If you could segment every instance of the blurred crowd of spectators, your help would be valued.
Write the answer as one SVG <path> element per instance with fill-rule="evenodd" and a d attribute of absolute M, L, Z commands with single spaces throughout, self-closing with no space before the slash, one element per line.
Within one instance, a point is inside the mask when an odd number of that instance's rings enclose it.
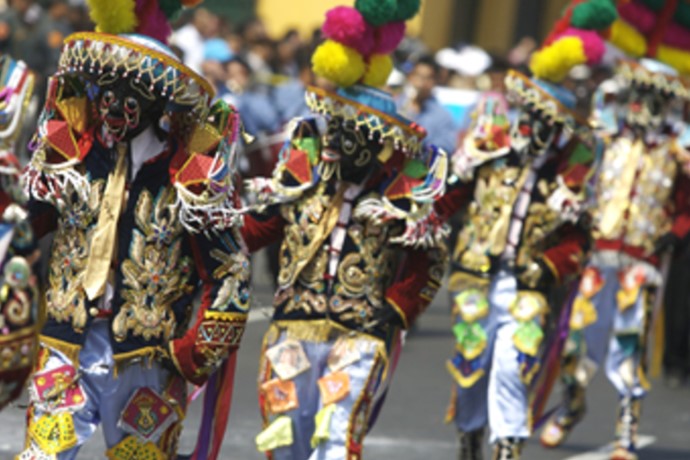
<path fill-rule="evenodd" d="M 244 176 L 269 175 L 285 138 L 285 126 L 294 117 L 309 114 L 304 99 L 305 86 L 310 85 L 332 89 L 327 82 L 311 72 L 311 55 L 322 39 L 318 28 L 307 38 L 292 29 L 280 37 L 270 36 L 260 18 L 236 24 L 205 9 L 199 8 L 180 18 L 171 41 L 171 48 L 183 62 L 213 83 L 219 97 L 233 104 L 240 112 L 245 130 L 257 140 L 244 146 L 241 166 Z M 538 44 L 534 39 L 528 37 L 519 41 L 511 51 L 503 55 L 490 54 L 475 46 L 463 44 L 441 50 L 434 54 L 418 39 L 407 38 L 395 55 L 396 70 L 389 80 L 388 88 L 395 96 L 402 114 L 427 129 L 429 142 L 449 152 L 455 151 L 470 121 L 469 115 L 480 91 L 503 91 L 504 74 L 510 67 L 527 72 L 526 64 Z M 46 78 L 55 72 L 63 40 L 71 32 L 94 29 L 83 0 L 0 0 L 0 52 L 25 61 L 37 75 L 36 96 L 29 111 L 34 121 L 42 104 Z M 686 245 L 676 253 L 677 270 L 672 272 L 668 297 L 679 300 L 668 304 L 666 371 L 677 381 L 685 381 L 690 375 L 690 344 L 687 331 L 690 326 L 687 289 L 690 273 L 687 269 L 690 250 Z M 604 66 L 598 69 L 576 69 L 565 83 L 578 97 L 581 112 L 587 115 L 593 88 L 611 75 L 611 66 Z M 27 121 L 27 133 L 19 144 L 25 146 L 35 123 Z"/>

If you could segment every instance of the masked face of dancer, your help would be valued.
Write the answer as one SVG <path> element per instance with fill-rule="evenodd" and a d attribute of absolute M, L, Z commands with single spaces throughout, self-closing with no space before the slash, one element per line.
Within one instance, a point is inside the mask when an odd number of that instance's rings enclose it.
<path fill-rule="evenodd" d="M 161 98 L 157 98 L 144 82 L 131 79 L 108 75 L 99 81 L 100 91 L 98 101 L 98 112 L 100 120 L 111 139 L 116 142 L 129 141 L 153 124 L 158 122 L 163 114 L 165 101 Z"/>
<path fill-rule="evenodd" d="M 626 122 L 632 129 L 641 131 L 656 130 L 662 127 L 667 117 L 672 101 L 671 96 L 660 91 L 648 85 L 632 85 L 629 91 L 625 97 L 625 103 L 627 107 L 626 116 Z"/>
<path fill-rule="evenodd" d="M 561 124 L 557 122 L 549 115 L 545 114 L 543 110 L 537 108 L 532 104 L 526 104 L 521 110 L 517 120 L 514 124 L 511 134 L 513 149 L 521 151 L 527 150 L 530 154 L 537 156 L 545 153 L 552 144 L 561 128 Z"/>
<path fill-rule="evenodd" d="M 339 117 L 334 117 L 329 122 L 325 145 L 322 155 L 322 160 L 327 163 L 338 163 L 340 172 L 340 178 L 348 182 L 361 183 L 378 164 L 377 159 L 379 155 L 383 150 L 384 146 L 375 135 L 371 140 L 368 128 L 364 127 L 356 128 L 354 122 L 345 122 Z"/>

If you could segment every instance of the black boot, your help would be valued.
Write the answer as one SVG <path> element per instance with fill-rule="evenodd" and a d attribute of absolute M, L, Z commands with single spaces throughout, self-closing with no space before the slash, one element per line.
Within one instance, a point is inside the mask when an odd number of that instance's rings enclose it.
<path fill-rule="evenodd" d="M 542 432 L 540 439 L 542 445 L 547 448 L 555 448 L 562 444 L 575 426 L 581 421 L 586 412 L 585 393 L 585 388 L 575 383 L 565 386 L 564 399 L 561 406 L 545 427 Z"/>
<path fill-rule="evenodd" d="M 504 438 L 498 440 L 494 445 L 492 460 L 519 460 L 524 442 L 524 440 L 517 438 Z"/>
<path fill-rule="evenodd" d="M 483 451 L 484 429 L 480 429 L 472 432 L 458 432 L 459 446 L 459 453 L 458 460 L 483 460 Z"/>

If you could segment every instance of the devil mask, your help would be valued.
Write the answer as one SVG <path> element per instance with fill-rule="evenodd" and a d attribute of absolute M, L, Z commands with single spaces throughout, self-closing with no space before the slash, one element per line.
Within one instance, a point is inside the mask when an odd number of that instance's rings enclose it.
<path fill-rule="evenodd" d="M 654 88 L 650 85 L 636 84 L 632 84 L 624 97 L 624 103 L 627 107 L 626 114 L 626 123 L 633 129 L 637 131 L 643 132 L 662 128 L 666 120 L 672 104 L 672 100 L 671 95 Z"/>
<path fill-rule="evenodd" d="M 371 135 L 367 127 L 357 127 L 354 122 L 350 121 L 345 122 L 341 117 L 333 117 L 329 121 L 322 158 L 325 163 L 336 165 L 340 179 L 353 183 L 361 183 L 378 164 L 378 156 L 384 149 L 384 145 L 380 140 L 379 135 Z"/>
<path fill-rule="evenodd" d="M 164 98 L 157 98 L 144 81 L 130 78 L 123 78 L 106 73 L 98 82 L 100 89 L 98 100 L 98 112 L 99 118 L 108 135 L 114 142 L 130 141 L 147 128 L 153 124 L 157 125 L 163 114 L 165 102 Z"/>
<path fill-rule="evenodd" d="M 535 156 L 543 155 L 553 143 L 559 133 L 561 128 L 561 124 L 554 120 L 552 116 L 537 108 L 533 104 L 529 103 L 521 108 L 516 122 L 514 123 L 511 132 L 512 145 L 515 151 L 527 152 Z"/>

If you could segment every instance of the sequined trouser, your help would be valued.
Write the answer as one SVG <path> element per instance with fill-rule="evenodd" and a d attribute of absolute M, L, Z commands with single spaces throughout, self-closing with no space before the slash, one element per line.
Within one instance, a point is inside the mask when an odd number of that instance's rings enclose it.
<path fill-rule="evenodd" d="M 528 356 L 516 347 L 516 338 L 526 325 L 539 330 L 532 344 L 539 349 L 541 329 L 540 318 L 535 317 L 527 321 L 518 319 L 511 310 L 520 295 L 515 277 L 510 272 L 502 271 L 493 277 L 485 294 L 488 305 L 487 315 L 464 325 L 480 327 L 487 343 L 476 357 L 464 348 L 465 355 L 456 349 L 456 355 L 447 365 L 454 378 L 453 395 L 447 421 L 453 421 L 459 431 L 467 433 L 489 427 L 491 434 L 491 442 L 507 438 L 528 438 L 531 433 L 531 421 L 529 415 L 528 384 L 538 367 L 536 356 Z M 464 323 L 459 311 L 455 311 L 456 327 Z"/>
<path fill-rule="evenodd" d="M 279 325 L 274 323 L 266 334 L 260 365 L 260 407 L 264 421 L 265 433 L 282 421 L 288 425 L 281 430 L 280 439 L 266 453 L 270 460 L 357 460 L 362 459 L 362 447 L 365 435 L 369 431 L 386 393 L 392 372 L 388 357 L 399 352 L 399 333 L 393 343 L 387 345 L 381 340 L 365 334 L 351 332 L 326 321 L 286 321 Z M 267 393 L 274 393 L 269 384 L 280 379 L 267 355 L 267 351 L 288 341 L 304 351 L 308 367 L 295 376 L 283 381 L 289 384 L 294 383 L 295 393 L 288 402 Z M 346 379 L 348 388 L 334 401 L 330 401 Z M 335 350 L 351 350 L 337 356 Z M 330 380 L 335 374 L 340 374 L 340 379 Z"/>
<path fill-rule="evenodd" d="M 78 379 L 70 387 L 78 386 L 78 391 L 65 391 L 58 397 L 57 404 L 68 406 L 46 411 L 46 406 L 52 406 L 34 393 L 28 412 L 29 425 L 27 435 L 27 449 L 20 459 L 53 458 L 64 460 L 76 458 L 80 448 L 95 432 L 100 424 L 107 449 L 106 456 L 111 459 L 148 458 L 167 458 L 174 456 L 186 405 L 186 384 L 156 362 L 149 363 L 137 362 L 121 368 L 116 377 L 107 321 L 97 320 L 90 328 L 84 345 L 79 354 Z M 51 348 L 43 347 L 39 354 L 39 360 L 36 374 L 73 365 L 65 355 Z M 148 388 L 168 401 L 169 406 L 164 408 L 156 403 L 155 397 L 146 396 L 133 406 L 128 404 L 140 388 Z M 56 440 L 54 431 L 52 441 L 39 435 L 36 427 L 42 424 L 57 426 L 62 436 Z M 129 424 L 126 428 L 122 422 L 124 416 L 127 407 Z M 65 413 L 72 420 L 66 425 L 59 422 L 60 416 L 64 422 Z M 65 401 L 65 397 L 73 399 L 75 394 L 79 395 L 77 401 Z M 165 426 L 156 425 L 166 419 Z M 174 395 L 170 391 L 174 386 L 177 390 Z M 164 457 L 153 457 L 154 452 Z"/>
<path fill-rule="evenodd" d="M 646 335 L 645 328 L 649 305 L 650 291 L 644 285 L 632 293 L 625 305 L 620 305 L 619 294 L 622 290 L 621 279 L 622 273 L 619 267 L 600 265 L 588 267 L 597 271 L 601 277 L 601 284 L 593 295 L 590 294 L 590 301 L 596 312 L 593 324 L 588 324 L 580 331 L 572 331 L 566 351 L 575 356 L 565 357 L 575 361 L 564 367 L 565 379 L 577 380 L 583 387 L 590 380 L 597 368 L 604 366 L 607 377 L 621 397 L 641 398 L 646 395 L 646 379 L 643 367 L 644 342 Z M 578 296 L 584 296 L 582 284 Z M 579 313 L 574 309 L 574 314 Z"/>

